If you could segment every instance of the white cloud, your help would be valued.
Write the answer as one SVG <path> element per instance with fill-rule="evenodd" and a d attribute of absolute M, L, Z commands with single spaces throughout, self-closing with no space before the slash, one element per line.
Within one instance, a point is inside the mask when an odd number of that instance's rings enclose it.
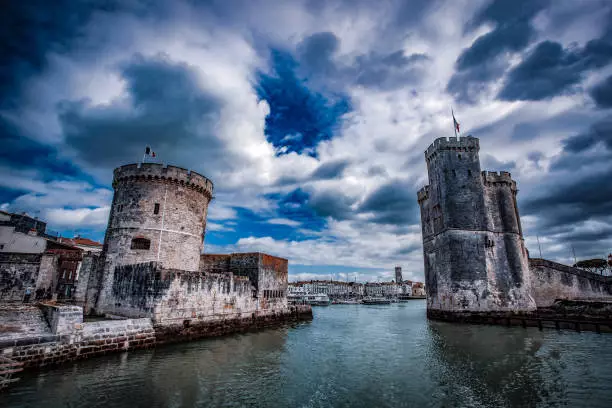
<path fill-rule="evenodd" d="M 269 224 L 284 225 L 289 226 L 296 227 L 301 225 L 301 223 L 296 221 L 284 218 L 272 218 L 265 221 Z"/>
<path fill-rule="evenodd" d="M 181 153 L 180 164 L 210 176 L 215 184 L 215 198 L 208 207 L 209 231 L 240 231 L 240 224 L 233 226 L 227 220 L 240 221 L 235 207 L 244 207 L 267 219 L 267 223 L 299 227 L 302 223 L 278 216 L 276 202 L 264 194 L 285 194 L 298 187 L 316 197 L 323 194 L 354 199 L 351 208 L 356 209 L 369 193 L 391 179 L 409 179 L 415 190 L 427 181 L 422 151 L 437 137 L 453 135 L 450 108 L 453 102 L 445 89 L 459 54 L 492 26 L 465 33 L 463 27 L 484 2 L 451 1 L 433 9 L 417 23 L 390 33 L 397 9 L 389 2 L 365 2 L 345 7 L 333 2 L 323 2 L 320 10 L 311 10 L 309 1 L 281 2 L 269 8 L 251 1 L 225 11 L 225 21 L 219 21 L 213 12 L 195 9 L 186 3 L 171 4 L 164 19 L 158 20 L 121 15 L 111 20 L 100 16 L 86 28 L 75 53 L 47 55 L 48 69 L 26 84 L 25 103 L 19 111 L 3 112 L 22 126 L 30 137 L 54 145 L 92 175 L 108 186 L 112 169 L 92 167 L 64 144 L 56 112 L 58 101 L 88 98 L 93 106 L 109 106 L 128 99 L 125 81 L 119 75 L 116 67 L 138 53 L 147 58 L 164 52 L 172 62 L 187 64 L 197 72 L 199 87 L 224 101 L 212 137 L 224 142 L 224 151 L 212 153 L 204 142 Z M 347 115 L 338 135 L 316 147 L 317 158 L 293 153 L 280 156 L 264 135 L 265 119 L 270 109 L 265 101 L 259 101 L 253 87 L 256 69 L 266 69 L 268 46 L 293 49 L 306 37 L 319 31 L 332 31 L 341 41 L 335 60 L 342 65 L 353 64 L 357 56 L 403 50 L 405 54 L 424 53 L 430 57 L 423 77 L 417 83 L 386 91 L 356 85 L 334 84 L 350 96 L 353 111 Z M 497 81 L 478 104 L 454 106 L 457 117 L 466 131 L 487 127 L 486 133 L 480 134 L 482 155 L 489 154 L 501 161 L 515 161 L 521 200 L 530 195 L 548 175 L 548 165 L 561 151 L 561 140 L 599 118 L 604 113 L 593 113 L 581 97 L 565 96 L 542 102 L 502 102 L 492 99 L 501 82 Z M 231 246 L 216 250 L 261 250 L 289 258 L 292 263 L 380 268 L 391 271 L 396 262 L 402 264 L 406 272 L 422 279 L 419 225 L 392 226 L 375 224 L 362 215 L 346 221 L 329 219 L 326 230 L 298 229 L 313 239 L 300 241 L 244 236 Z M 102 219 L 111 201 L 112 190 L 73 180 L 48 181 L 36 170 L 19 171 L 1 167 L 0 187 L 29 191 L 7 204 L 11 208 L 37 211 L 59 226 L 79 225 L 104 226 Z M 538 137 L 519 141 L 511 138 L 516 125 L 535 124 L 569 114 L 581 114 L 584 118 L 565 128 L 535 126 Z M 322 164 L 350 159 L 341 177 L 329 180 L 309 180 L 309 175 Z M 553 29 L 546 14 L 537 21 L 539 36 Z M 528 152 L 544 152 L 540 169 L 526 159 Z M 524 216 L 525 231 L 535 232 L 537 221 Z M 559 236 L 546 238 L 551 248 L 564 238 Z M 103 44 L 93 57 L 87 50 L 94 44 Z M 296 139 L 299 134 L 287 134 L 286 141 Z M 228 157 L 222 164 L 214 154 Z M 278 186 L 279 180 L 297 180 Z M 573 22 L 572 33 L 581 31 Z"/>

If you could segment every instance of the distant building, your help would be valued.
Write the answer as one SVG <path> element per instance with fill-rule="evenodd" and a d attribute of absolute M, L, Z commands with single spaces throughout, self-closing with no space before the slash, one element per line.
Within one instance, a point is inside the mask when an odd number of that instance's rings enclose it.
<path fill-rule="evenodd" d="M 103 249 L 103 245 L 102 243 L 78 236 L 71 238 L 73 239 L 60 237 L 58 240 L 59 242 L 66 243 L 81 249 L 85 251 L 96 253 L 100 253 Z"/>
<path fill-rule="evenodd" d="M 33 228 L 37 233 L 37 235 L 41 235 L 45 234 L 46 230 L 46 222 L 41 221 L 34 217 L 30 216 L 24 212 L 20 214 L 12 213 L 0 210 L 0 225 L 6 225 L 13 226 L 17 232 L 25 233 L 29 233 Z"/>
<path fill-rule="evenodd" d="M 425 285 L 421 282 L 414 282 L 412 288 L 412 295 L 415 296 L 425 296 L 426 294 L 425 289 Z"/>
<path fill-rule="evenodd" d="M 400 283 L 403 281 L 402 274 L 402 270 L 401 266 L 396 266 L 395 269 L 395 281 L 396 283 Z"/>

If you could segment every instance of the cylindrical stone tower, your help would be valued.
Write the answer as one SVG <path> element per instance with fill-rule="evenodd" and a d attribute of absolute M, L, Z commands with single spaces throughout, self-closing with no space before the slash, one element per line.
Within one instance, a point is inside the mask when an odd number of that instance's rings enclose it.
<path fill-rule="evenodd" d="M 98 312 L 109 308 L 105 305 L 111 302 L 110 293 L 112 289 L 114 270 L 116 266 L 144 263 L 154 261 L 167 268 L 197 272 L 203 245 L 208 203 L 212 200 L 213 184 L 208 178 L 183 168 L 158 164 L 145 163 L 125 165 L 115 169 L 113 182 L 114 194 L 103 250 L 103 281 L 97 304 Z"/>

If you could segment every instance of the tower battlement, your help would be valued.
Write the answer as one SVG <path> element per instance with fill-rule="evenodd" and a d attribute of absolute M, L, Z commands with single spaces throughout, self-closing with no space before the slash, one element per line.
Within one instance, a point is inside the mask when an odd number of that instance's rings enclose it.
<path fill-rule="evenodd" d="M 418 201 L 419 203 L 429 198 L 429 185 L 427 185 L 418 190 L 417 195 Z"/>
<path fill-rule="evenodd" d="M 479 139 L 470 135 L 465 137 L 444 137 L 438 138 L 429 146 L 425 152 L 425 157 L 428 162 L 432 156 L 441 150 L 447 150 L 468 151 L 479 150 Z"/>
<path fill-rule="evenodd" d="M 132 164 L 124 165 L 115 169 L 113 183 L 114 188 L 119 183 L 138 180 L 139 181 L 166 182 L 176 183 L 200 192 L 209 198 L 212 198 L 213 190 L 213 182 L 208 178 L 193 171 L 179 167 L 154 163 L 138 163 Z"/>
<path fill-rule="evenodd" d="M 516 183 L 511 177 L 511 173 L 504 171 L 499 172 L 489 171 L 482 171 L 483 182 L 487 184 L 508 184 L 516 190 Z"/>

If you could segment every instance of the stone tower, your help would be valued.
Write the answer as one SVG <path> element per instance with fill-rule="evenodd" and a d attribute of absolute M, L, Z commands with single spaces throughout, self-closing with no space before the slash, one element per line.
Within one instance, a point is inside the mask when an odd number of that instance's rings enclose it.
<path fill-rule="evenodd" d="M 481 172 L 479 158 L 479 139 L 469 136 L 461 138 L 438 138 L 425 152 L 429 183 L 417 193 L 421 214 L 426 285 L 428 289 L 428 317 L 451 317 L 454 313 L 503 311 L 522 312 L 535 310 L 535 303 L 531 297 L 527 253 L 524 245 L 516 200 L 517 188 L 509 173 Z"/>
<path fill-rule="evenodd" d="M 199 174 L 182 168 L 158 164 L 146 163 L 125 165 L 115 169 L 113 181 L 114 195 L 101 258 L 102 280 L 96 306 L 97 312 L 112 311 L 114 305 L 112 293 L 113 275 L 116 266 L 143 263 L 154 261 L 166 268 L 197 272 L 203 246 L 208 204 L 212 198 L 213 184 L 210 180 Z"/>
<path fill-rule="evenodd" d="M 402 270 L 401 266 L 395 266 L 395 281 L 396 283 L 400 283 L 403 282 L 402 271 Z"/>

